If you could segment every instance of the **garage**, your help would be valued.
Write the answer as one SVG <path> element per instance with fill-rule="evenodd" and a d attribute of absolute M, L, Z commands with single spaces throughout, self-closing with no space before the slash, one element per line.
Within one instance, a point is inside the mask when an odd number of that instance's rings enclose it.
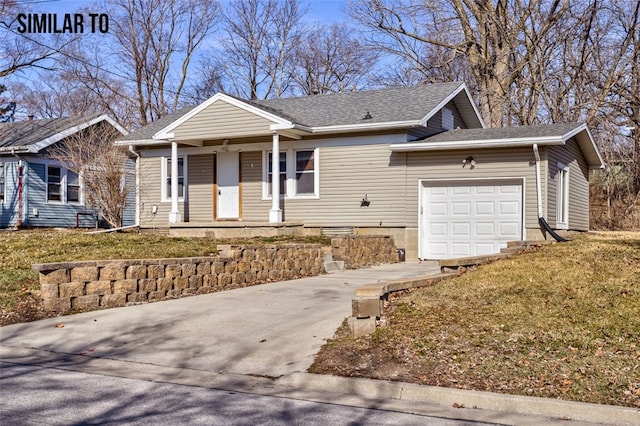
<path fill-rule="evenodd" d="M 420 209 L 419 246 L 421 259 L 446 259 L 498 253 L 510 241 L 523 240 L 523 184 L 522 179 L 510 180 L 440 181 L 420 181 Z"/>

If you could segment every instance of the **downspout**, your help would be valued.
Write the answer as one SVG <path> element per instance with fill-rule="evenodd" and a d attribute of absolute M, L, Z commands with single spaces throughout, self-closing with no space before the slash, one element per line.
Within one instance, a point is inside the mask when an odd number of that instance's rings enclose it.
<path fill-rule="evenodd" d="M 140 226 L 140 175 L 139 171 L 140 169 L 140 159 L 141 157 L 139 153 L 138 153 L 133 145 L 129 145 L 128 149 L 132 154 L 136 156 L 135 171 L 135 226 Z M 126 176 L 125 178 L 125 184 L 126 182 Z"/>
<path fill-rule="evenodd" d="M 541 177 L 540 160 L 539 150 L 537 144 L 533 144 L 533 150 L 535 158 L 536 178 L 537 201 L 538 213 L 538 222 L 543 232 L 545 232 L 552 236 L 556 241 L 561 242 L 567 242 L 568 240 L 564 238 L 559 235 L 552 229 L 543 216 L 542 199 Z"/>

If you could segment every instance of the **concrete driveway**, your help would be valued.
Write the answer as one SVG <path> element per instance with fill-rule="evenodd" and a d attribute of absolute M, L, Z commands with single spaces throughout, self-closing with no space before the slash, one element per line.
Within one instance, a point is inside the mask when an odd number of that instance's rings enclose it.
<path fill-rule="evenodd" d="M 351 315 L 351 300 L 357 286 L 388 280 L 437 274 L 440 270 L 435 262 L 409 262 L 356 270 L 349 270 L 321 276 L 268 284 L 162 302 L 85 313 L 3 327 L 0 331 L 0 345 L 119 360 L 220 373 L 229 373 L 277 377 L 295 372 L 304 372 L 312 363 L 315 355 L 327 339 L 332 337 L 335 331 L 345 318 Z M 63 328 L 56 328 L 56 324 L 64 324 Z"/>

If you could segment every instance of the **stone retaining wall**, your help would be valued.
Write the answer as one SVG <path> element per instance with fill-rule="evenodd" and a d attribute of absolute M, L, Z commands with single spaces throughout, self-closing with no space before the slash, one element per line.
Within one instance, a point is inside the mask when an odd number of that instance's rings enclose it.
<path fill-rule="evenodd" d="M 201 294 L 270 282 L 322 274 L 324 253 L 330 249 L 318 244 L 297 244 L 265 247 L 226 247 L 218 254 L 205 257 L 160 259 L 110 260 L 42 264 L 32 265 L 39 273 L 40 286 L 45 310 L 64 313 L 73 310 L 86 310 L 124 306 L 128 304 L 150 302 L 196 294 Z"/>
<path fill-rule="evenodd" d="M 344 260 L 346 269 L 355 269 L 385 263 L 398 263 L 398 257 L 395 245 L 393 239 L 389 236 L 368 235 L 364 236 L 354 235 L 344 235 L 346 236 L 332 237 L 331 242 L 332 248 L 331 248 L 334 260 Z"/>

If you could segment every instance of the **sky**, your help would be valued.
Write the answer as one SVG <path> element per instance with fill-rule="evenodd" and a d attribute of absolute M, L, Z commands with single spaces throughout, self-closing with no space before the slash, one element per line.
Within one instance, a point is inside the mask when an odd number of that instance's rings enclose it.
<path fill-rule="evenodd" d="M 348 19 L 344 16 L 343 10 L 347 0 L 309 0 L 309 10 L 304 19 L 313 24 L 320 24 L 345 21 Z M 15 0 L 20 6 L 20 12 L 27 13 L 54 13 L 58 14 L 73 13 L 80 8 L 92 3 L 91 1 L 81 0 Z M 231 2 L 231 0 L 221 0 L 220 2 L 224 7 Z"/>

